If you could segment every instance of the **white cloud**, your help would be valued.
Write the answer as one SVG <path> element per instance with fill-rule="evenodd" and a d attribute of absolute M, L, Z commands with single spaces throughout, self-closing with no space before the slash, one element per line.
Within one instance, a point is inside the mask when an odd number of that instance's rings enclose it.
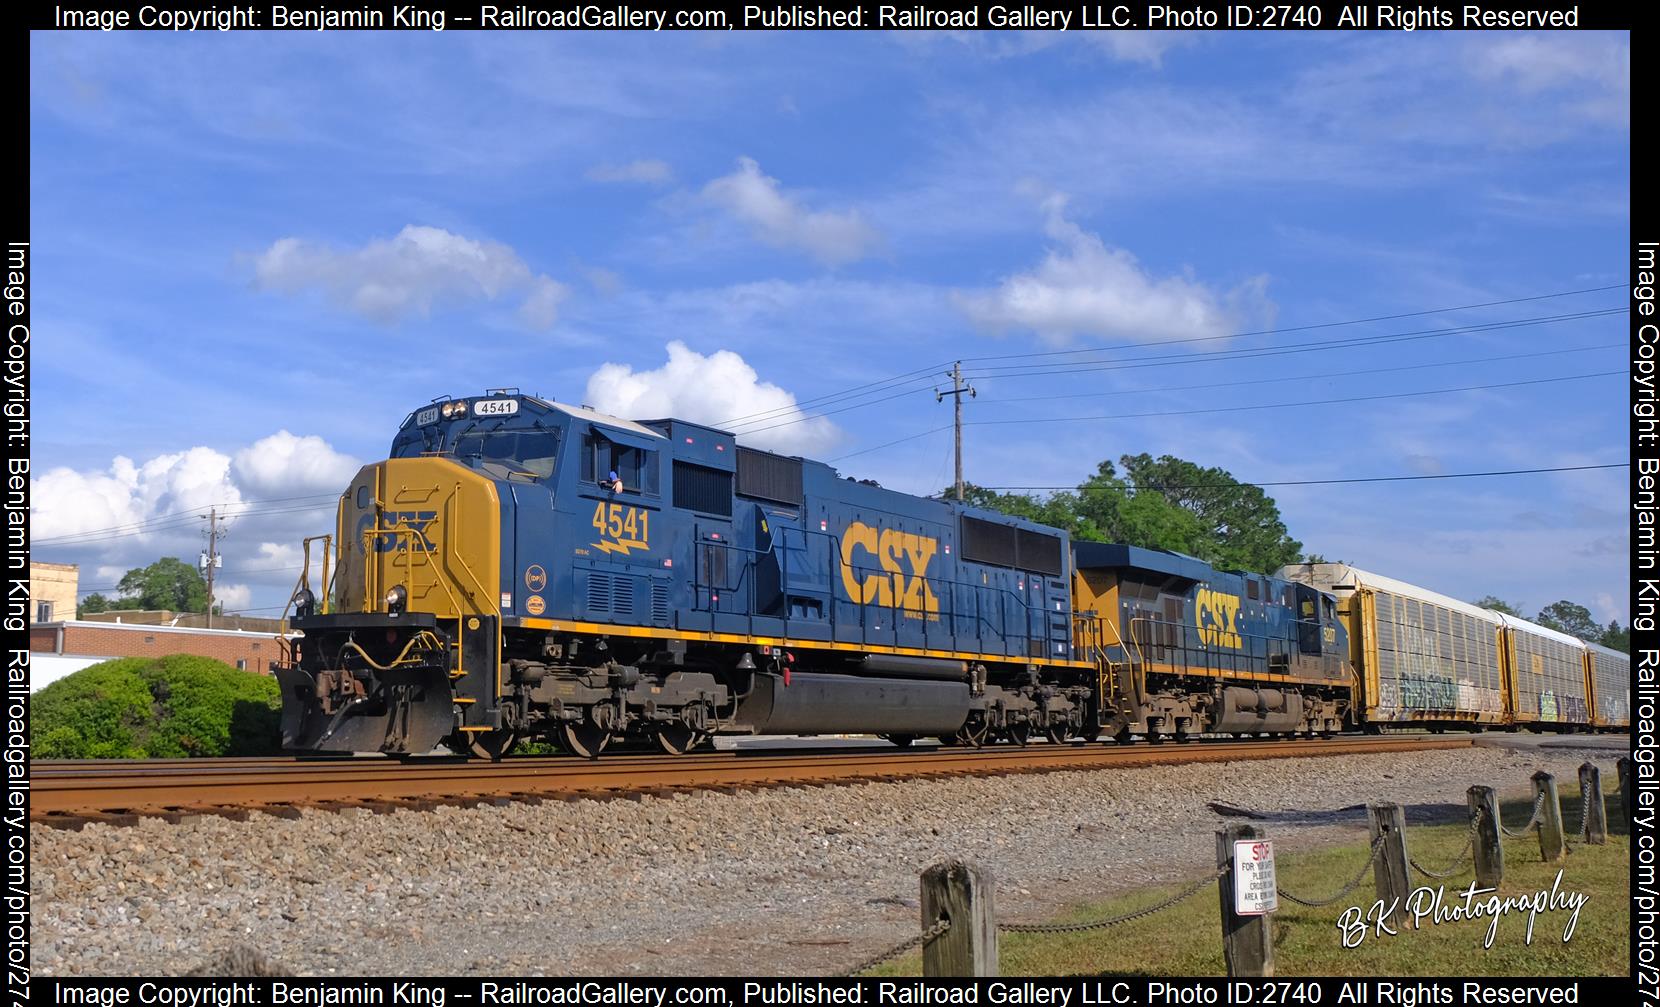
<path fill-rule="evenodd" d="M 215 583 L 214 587 L 214 600 L 222 612 L 234 612 L 249 608 L 253 590 L 246 584 Z"/>
<path fill-rule="evenodd" d="M 258 547 L 258 556 L 262 566 L 292 566 L 297 569 L 301 565 L 303 557 L 302 551 L 297 545 L 284 543 L 262 542 Z"/>
<path fill-rule="evenodd" d="M 591 180 L 608 183 L 664 184 L 672 181 L 673 175 L 671 167 L 665 161 L 650 159 L 642 159 L 619 165 L 603 164 L 591 168 L 585 175 Z"/>
<path fill-rule="evenodd" d="M 238 485 L 249 490 L 255 499 L 269 495 L 292 495 L 340 490 L 361 465 L 357 460 L 337 452 L 322 438 L 315 436 L 297 436 L 286 430 L 281 430 L 237 452 L 233 461 Z"/>
<path fill-rule="evenodd" d="M 1564 91 L 1576 108 L 1595 119 L 1622 124 L 1629 117 L 1631 51 L 1628 37 L 1621 33 L 1553 36 L 1519 33 L 1501 33 L 1495 38 L 1467 48 L 1469 70 L 1479 81 L 1511 81 L 1524 96 L 1550 91 Z"/>
<path fill-rule="evenodd" d="M 1160 31 L 1105 31 L 1083 32 L 1082 36 L 1116 59 L 1122 61 L 1143 63 L 1156 68 L 1162 65 L 1163 55 L 1174 47 L 1191 44 L 1198 40 L 1195 32 L 1164 30 Z"/>
<path fill-rule="evenodd" d="M 106 472 L 80 472 L 67 468 L 52 469 L 31 481 L 31 522 L 34 539 L 45 542 L 65 536 L 103 537 L 125 532 L 147 533 L 162 518 L 240 501 L 240 491 L 230 477 L 231 458 L 209 448 L 196 447 L 180 453 L 159 456 L 139 465 L 123 455 L 116 457 Z M 169 522 L 169 528 L 189 522 Z"/>
<path fill-rule="evenodd" d="M 226 453 L 204 446 L 158 456 L 141 463 L 119 456 L 104 471 L 54 468 L 31 479 L 31 517 L 36 557 L 81 566 L 81 594 L 101 589 L 106 595 L 127 571 L 172 555 L 193 564 L 205 544 L 206 512 L 215 507 L 221 518 L 222 577 L 228 578 L 215 591 L 227 608 L 269 605 L 284 598 L 300 566 L 299 539 L 332 530 L 333 497 L 357 470 L 358 462 L 337 452 L 323 439 L 280 431 L 242 449 Z"/>
<path fill-rule="evenodd" d="M 757 238 L 776 247 L 801 249 L 827 265 L 856 261 L 874 252 L 881 244 L 881 235 L 856 212 L 810 211 L 796 198 L 783 192 L 777 179 L 764 175 L 755 160 L 741 156 L 737 171 L 709 182 L 703 190 L 704 197 L 719 206 L 750 227 Z"/>
<path fill-rule="evenodd" d="M 426 317 L 437 303 L 495 299 L 523 293 L 522 317 L 536 328 L 552 326 L 564 287 L 549 277 L 534 273 L 512 248 L 498 242 L 471 239 L 439 228 L 411 224 L 390 239 L 376 239 L 356 249 L 339 249 L 288 236 L 275 242 L 255 261 L 256 283 L 263 289 L 294 293 L 317 288 L 354 312 L 384 324 L 393 324 L 412 314 Z"/>
<path fill-rule="evenodd" d="M 667 346 L 668 362 L 654 371 L 635 371 L 625 364 L 605 363 L 589 378 L 585 400 L 598 410 L 626 417 L 674 417 L 730 429 L 736 425 L 740 441 L 762 448 L 812 456 L 841 437 L 835 425 L 825 418 L 804 419 L 793 395 L 780 387 L 761 381 L 755 369 L 736 353 L 724 350 L 705 356 L 676 341 Z M 729 423 L 733 419 L 764 413 L 768 416 L 745 426 Z"/>
<path fill-rule="evenodd" d="M 958 306 L 978 325 L 992 330 L 1028 329 L 1057 342 L 1077 334 L 1151 342 L 1228 334 L 1239 326 L 1241 318 L 1270 311 L 1263 290 L 1267 277 L 1257 277 L 1223 296 L 1188 276 L 1153 277 L 1128 250 L 1110 247 L 1063 216 L 1064 200 L 1056 195 L 1045 200 L 1047 234 L 1055 243 L 1041 264 L 1031 270 L 1008 277 L 994 290 L 959 295 Z"/>

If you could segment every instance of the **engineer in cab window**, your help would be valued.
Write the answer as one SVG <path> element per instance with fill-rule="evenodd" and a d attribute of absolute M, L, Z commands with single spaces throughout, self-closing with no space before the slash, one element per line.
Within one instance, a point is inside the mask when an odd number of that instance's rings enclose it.
<path fill-rule="evenodd" d="M 602 485 L 613 493 L 622 493 L 625 489 L 617 470 L 611 469 Z"/>

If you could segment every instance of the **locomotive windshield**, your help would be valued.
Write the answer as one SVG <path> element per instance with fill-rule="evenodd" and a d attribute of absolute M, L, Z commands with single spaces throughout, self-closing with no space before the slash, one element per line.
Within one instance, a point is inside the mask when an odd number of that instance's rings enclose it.
<path fill-rule="evenodd" d="M 455 438 L 451 452 L 459 459 L 483 468 L 498 466 L 513 472 L 524 472 L 540 480 L 551 479 L 556 468 L 558 445 L 558 431 L 544 429 L 463 431 Z"/>

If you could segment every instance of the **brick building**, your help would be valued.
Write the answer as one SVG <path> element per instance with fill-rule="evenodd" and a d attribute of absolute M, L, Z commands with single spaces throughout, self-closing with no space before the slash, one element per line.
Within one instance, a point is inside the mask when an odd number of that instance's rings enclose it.
<path fill-rule="evenodd" d="M 60 619 L 72 619 L 76 615 L 78 588 L 78 566 L 73 564 L 46 563 L 31 560 L 29 564 L 30 592 L 30 624 L 50 622 Z"/>
<path fill-rule="evenodd" d="M 116 609 L 100 613 L 89 613 L 82 616 L 80 621 L 101 624 L 115 623 L 185 628 L 235 630 L 258 633 L 277 634 L 283 631 L 285 623 L 281 619 L 219 614 L 212 617 L 212 627 L 207 626 L 207 616 L 202 613 L 176 613 L 170 610 Z"/>
<path fill-rule="evenodd" d="M 241 669 L 268 675 L 270 663 L 282 655 L 281 639 L 274 633 L 151 625 L 64 620 L 30 625 L 31 691 L 91 664 L 118 657 L 157 657 L 176 654 L 192 654 L 216 659 Z"/>

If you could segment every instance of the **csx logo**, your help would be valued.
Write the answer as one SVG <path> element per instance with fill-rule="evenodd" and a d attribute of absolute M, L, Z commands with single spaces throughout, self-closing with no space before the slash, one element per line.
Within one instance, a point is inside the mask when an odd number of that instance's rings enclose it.
<path fill-rule="evenodd" d="M 434 547 L 425 533 L 428 526 L 436 520 L 437 511 L 386 511 L 382 513 L 382 521 L 379 532 L 374 531 L 375 514 L 371 511 L 363 514 L 357 525 L 359 539 L 365 542 L 366 548 L 377 553 L 408 550 L 411 536 L 419 539 L 418 549 L 430 552 Z"/>
<path fill-rule="evenodd" d="M 926 579 L 928 568 L 938 549 L 937 539 L 891 529 L 878 529 L 855 521 L 844 532 L 841 545 L 842 577 L 849 596 L 855 603 L 904 609 L 909 617 L 920 618 L 925 613 L 939 613 L 939 602 Z M 882 573 L 865 573 L 855 567 L 869 567 L 872 557 Z"/>
<path fill-rule="evenodd" d="M 1239 634 L 1238 613 L 1241 602 L 1238 596 L 1202 588 L 1197 592 L 1195 606 L 1195 619 L 1201 639 L 1206 645 L 1233 648 L 1240 648 L 1242 640 Z"/>

